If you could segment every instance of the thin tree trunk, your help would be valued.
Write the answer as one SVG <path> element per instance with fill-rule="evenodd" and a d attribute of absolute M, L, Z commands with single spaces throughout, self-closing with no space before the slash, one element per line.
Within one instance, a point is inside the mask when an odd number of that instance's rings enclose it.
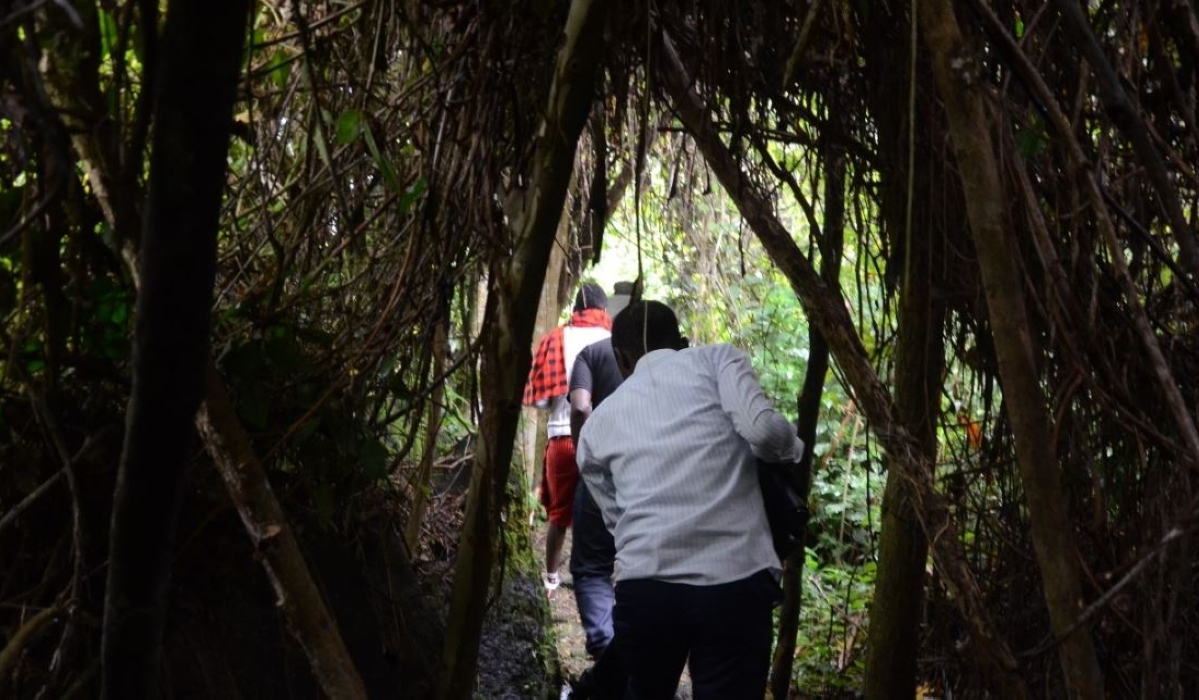
<path fill-rule="evenodd" d="M 777 641 L 769 678 L 769 686 L 775 698 L 788 698 L 796 648 L 802 599 L 802 575 L 806 559 L 806 515 L 800 546 L 784 563 L 783 582 L 784 599 L 779 612 Z M 798 434 L 807 448 L 792 477 L 805 504 L 810 492 L 812 467 L 819 414 L 830 357 L 829 347 L 820 330 L 814 326 L 809 326 L 809 354 L 804 383 L 797 401 L 798 415 Z M 838 290 L 844 238 L 844 221 L 846 158 L 838 146 L 826 146 L 824 158 L 825 214 L 820 241 L 821 259 L 821 277 L 831 290 Z M 835 97 L 829 111 L 836 112 Z"/>
<path fill-rule="evenodd" d="M 1089 631 L 1085 628 L 1063 637 L 1077 619 L 1083 604 L 1080 580 L 1080 560 L 1050 436 L 1051 422 L 1039 384 L 1034 353 L 1029 333 L 1022 285 L 1004 211 L 1006 207 L 981 96 L 975 89 L 977 64 L 968 54 L 951 4 L 946 0 L 922 0 L 919 5 L 919 23 L 933 58 L 934 78 L 946 109 L 973 237 L 977 248 L 1006 405 L 1015 438 L 1017 459 L 1028 507 L 1034 546 L 1040 568 L 1053 631 L 1060 637 L 1059 655 L 1071 697 L 1103 698 L 1103 678 Z"/>
<path fill-rule="evenodd" d="M 998 637 L 977 583 L 967 564 L 956 527 L 949 515 L 946 502 L 931 482 L 931 468 L 910 432 L 896 419 L 890 395 L 871 366 L 840 295 L 827 287 L 774 214 L 771 205 L 737 164 L 712 124 L 707 110 L 692 89 L 690 81 L 668 37 L 662 36 L 660 76 L 678 111 L 680 117 L 708 163 L 781 272 L 788 278 L 811 322 L 822 332 L 878 439 L 895 468 L 912 484 L 914 509 L 926 533 L 933 533 L 933 558 L 970 628 L 991 687 L 1004 698 L 1024 698 L 1027 692 L 1017 674 L 1016 662 L 1005 642 Z"/>
<path fill-rule="evenodd" d="M 592 103 L 594 78 L 601 53 L 606 3 L 593 0 L 573 0 L 564 31 L 564 43 L 557 56 L 545 119 L 535 148 L 530 184 L 521 207 L 510 219 L 513 241 L 511 257 L 494 256 L 489 273 L 490 284 L 485 316 L 480 390 L 484 407 L 477 452 L 468 495 L 466 517 L 458 547 L 455 577 L 437 691 L 439 700 L 465 700 L 470 697 L 475 680 L 483 618 L 494 565 L 516 431 L 523 389 L 531 359 L 530 347 L 537 303 L 573 167 L 578 140 Z"/>
<path fill-rule="evenodd" d="M 314 676 L 328 697 L 337 700 L 365 700 L 367 693 L 334 619 L 312 578 L 294 534 L 271 488 L 264 469 L 237 417 L 217 368 L 209 362 L 205 401 L 196 418 L 196 422 L 271 582 L 281 614 L 289 629 L 309 660 Z"/>
<path fill-rule="evenodd" d="M 896 469 L 889 469 L 881 509 L 881 530 L 877 575 L 871 607 L 864 694 L 869 699 L 914 698 L 924 594 L 928 541 L 917 519 L 910 486 Z M 898 344 L 895 363 L 895 402 L 898 421 L 912 430 L 921 450 L 923 464 L 932 465 L 936 452 L 936 431 L 944 351 L 942 341 L 944 305 L 934 300 L 930 240 L 919 243 L 911 237 L 906 244 L 913 247 L 900 301 L 898 320 Z"/>
<path fill-rule="evenodd" d="M 910 427 L 928 464 L 933 465 L 937 448 L 936 426 L 939 413 L 944 355 L 942 332 L 945 315 L 944 304 L 935 299 L 932 290 L 942 284 L 933 276 L 944 269 L 943 251 L 948 221 L 958 222 L 958 207 L 929 183 L 943 181 L 946 176 L 942 159 L 917 157 L 920 151 L 939 141 L 944 127 L 935 114 L 935 101 L 927 98 L 933 88 L 930 77 L 922 77 L 916 66 L 915 42 L 899 40 L 881 50 L 875 72 L 892 88 L 872 97 L 886 176 L 880 205 L 893 250 L 903 251 L 900 273 L 897 344 L 894 372 L 894 394 L 899 422 Z M 882 504 L 877 573 L 870 610 L 864 692 L 869 699 L 915 698 L 925 593 L 928 541 L 913 509 L 911 488 L 895 469 L 888 469 Z M 910 20 L 892 32 L 892 38 L 912 37 Z M 904 21 L 902 8 L 893 17 L 896 24 Z"/>
<path fill-rule="evenodd" d="M 434 340 L 432 377 L 437 383 L 431 395 L 427 418 L 424 443 L 424 449 L 412 493 L 412 505 L 405 531 L 404 542 L 409 552 L 416 552 L 425 511 L 431 491 L 431 480 L 432 470 L 442 418 L 442 408 L 445 380 L 443 379 L 446 355 L 448 351 L 447 337 L 448 315 L 437 319 L 434 331 Z"/>
<path fill-rule="evenodd" d="M 102 644 L 102 696 L 111 700 L 133 700 L 158 697 L 158 678 L 172 549 L 194 433 L 193 421 L 203 395 L 219 216 L 233 105 L 248 16 L 248 2 L 241 0 L 212 4 L 195 0 L 170 0 L 163 40 L 162 71 L 159 76 L 147 210 L 142 238 L 133 358 L 133 383 L 126 421 L 127 426 L 114 500 Z"/>

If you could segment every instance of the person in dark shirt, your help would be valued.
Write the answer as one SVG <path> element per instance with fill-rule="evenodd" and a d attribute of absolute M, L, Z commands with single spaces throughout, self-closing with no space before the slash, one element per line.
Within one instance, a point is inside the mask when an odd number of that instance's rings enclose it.
<path fill-rule="evenodd" d="M 614 569 L 615 543 L 603 520 L 602 513 L 585 486 L 580 482 L 575 495 L 570 563 L 578 609 L 585 634 L 587 652 L 596 662 L 577 682 L 571 698 L 620 698 L 626 681 L 612 641 L 614 633 L 612 613 L 615 599 L 612 577 Z M 617 389 L 623 380 L 609 338 L 584 348 L 576 359 L 572 372 L 570 387 L 572 437 L 577 440 L 579 431 L 593 409 Z"/>

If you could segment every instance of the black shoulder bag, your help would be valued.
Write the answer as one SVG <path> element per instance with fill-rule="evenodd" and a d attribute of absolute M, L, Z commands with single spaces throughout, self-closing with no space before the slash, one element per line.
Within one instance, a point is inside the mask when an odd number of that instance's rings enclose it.
<path fill-rule="evenodd" d="M 803 542 L 803 532 L 807 522 L 807 511 L 806 504 L 792 482 L 792 464 L 768 462 L 758 459 L 758 476 L 767 518 L 771 531 L 774 548 L 780 560 L 784 560 L 791 554 L 797 551 Z"/>

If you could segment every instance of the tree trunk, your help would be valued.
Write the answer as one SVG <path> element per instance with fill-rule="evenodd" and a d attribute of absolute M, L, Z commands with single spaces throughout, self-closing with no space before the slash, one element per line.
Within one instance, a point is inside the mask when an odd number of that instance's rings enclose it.
<path fill-rule="evenodd" d="M 277 597 L 277 605 L 288 628 L 309 660 L 314 676 L 329 698 L 336 700 L 365 700 L 367 693 L 334 619 L 313 580 L 294 534 L 268 482 L 264 468 L 255 455 L 249 437 L 242 429 L 217 368 L 209 363 L 205 401 L 197 417 L 197 424 L 264 567 Z"/>
<path fill-rule="evenodd" d="M 818 328 L 810 325 L 808 363 L 803 386 L 798 399 L 798 434 L 807 448 L 792 477 L 803 500 L 807 502 L 810 491 L 814 450 L 825 379 L 828 373 L 830 356 L 828 344 Z M 806 519 L 804 537 L 796 551 L 784 562 L 783 581 L 784 600 L 779 612 L 778 638 L 771 667 L 769 684 L 774 698 L 788 698 L 798 634 L 802 597 L 802 575 L 806 559 Z M 844 239 L 844 221 L 846 157 L 837 145 L 826 146 L 824 156 L 825 214 L 820 241 L 821 259 L 821 278 L 833 291 L 838 289 Z M 836 98 L 829 110 L 836 114 Z"/>
<path fill-rule="evenodd" d="M 903 252 L 892 259 L 900 270 L 897 343 L 893 384 L 898 420 L 911 428 L 927 464 L 934 464 L 944 356 L 942 333 L 945 315 L 944 304 L 934 299 L 933 288 L 943 286 L 945 227 L 958 225 L 956 198 L 944 196 L 944 188 L 931 186 L 947 177 L 941 158 L 916 158 L 939 142 L 945 125 L 936 120 L 931 81 L 915 70 L 912 41 L 902 41 L 912 30 L 901 8 L 891 18 L 900 26 L 881 37 L 875 74 L 889 87 L 873 97 L 872 107 L 879 125 L 879 143 L 885 176 L 880 207 L 892 250 Z M 914 512 L 912 488 L 896 469 L 888 469 L 882 504 L 877 574 L 870 611 L 864 692 L 869 699 L 915 698 L 929 543 Z"/>
<path fill-rule="evenodd" d="M 866 662 L 865 697 L 872 699 L 914 697 L 924 594 L 924 579 L 929 545 L 914 511 L 912 488 L 897 470 L 889 468 L 883 500 L 877 575 L 871 609 Z M 910 427 L 922 453 L 922 464 L 934 464 L 943 360 L 942 328 L 945 314 L 943 305 L 933 299 L 933 266 L 930 261 L 932 240 L 919 244 L 911 237 L 907 243 L 913 247 L 900 300 L 898 322 L 898 344 L 895 363 L 895 404 L 899 423 Z"/>
<path fill-rule="evenodd" d="M 968 55 L 952 6 L 947 0 L 922 0 L 919 6 L 919 24 L 933 57 L 934 77 L 944 103 L 963 187 L 972 234 L 977 248 L 998 361 L 1002 389 L 1015 440 L 1017 460 L 1027 501 L 1035 552 L 1042 574 L 1045 594 L 1054 633 L 1059 636 L 1059 653 L 1070 697 L 1101 698 L 1104 693 L 1103 677 L 1088 629 L 1083 628 L 1063 637 L 1077 619 L 1083 604 L 1080 582 L 1080 555 L 1074 543 L 1072 527 L 1051 440 L 1051 420 L 1038 379 L 1034 352 L 1028 330 L 1021 276 L 1014 262 L 1016 253 L 1008 235 L 1009 227 L 1003 210 L 1006 206 L 981 95 L 972 87 L 978 80 L 976 61 Z"/>
<path fill-rule="evenodd" d="M 775 216 L 769 202 L 741 170 L 716 131 L 702 102 L 692 89 L 690 81 L 668 37 L 662 36 L 659 74 L 683 122 L 715 174 L 782 273 L 788 278 L 812 324 L 822 332 L 880 443 L 895 467 L 913 487 L 913 505 L 925 533 L 934 533 L 934 560 L 971 630 L 990 685 L 1005 698 L 1024 698 L 1027 692 L 1017 674 L 1016 662 L 1005 642 L 997 636 L 979 588 L 966 562 L 957 530 L 949 515 L 946 502 L 931 482 L 931 468 L 910 432 L 897 420 L 889 394 L 868 361 L 867 355 L 850 319 L 843 299 L 823 282 Z"/>
<path fill-rule="evenodd" d="M 408 552 L 416 552 L 419 542 L 420 531 L 424 520 L 425 511 L 431 491 L 432 468 L 437 449 L 437 439 L 441 428 L 445 381 L 443 377 L 446 357 L 448 352 L 447 329 L 450 322 L 448 304 L 443 316 L 436 320 L 433 335 L 434 348 L 433 352 L 432 381 L 436 382 L 430 398 L 425 429 L 424 449 L 412 493 L 412 503 L 408 521 L 405 528 L 404 541 Z"/>
<path fill-rule="evenodd" d="M 460 538 L 444 651 L 438 679 L 439 700 L 469 699 L 475 680 L 482 624 L 495 558 L 523 390 L 531 360 L 530 347 L 537 305 L 573 166 L 578 139 L 591 107 L 595 74 L 601 51 L 606 3 L 589 0 L 574 0 L 570 7 L 563 44 L 556 61 L 545 120 L 535 148 L 530 184 L 520 208 L 511 219 L 512 242 L 511 257 L 500 251 L 494 254 L 485 316 L 480 389 L 483 403 L 478 449 L 470 483 L 465 523 Z"/>
<path fill-rule="evenodd" d="M 193 421 L 203 395 L 219 216 L 232 112 L 248 14 L 248 3 L 242 0 L 211 4 L 194 0 L 170 0 L 163 38 L 162 70 L 158 79 L 148 201 L 142 238 L 133 358 L 133 383 L 126 421 L 126 431 L 114 501 L 102 644 L 102 695 L 110 700 L 132 700 L 158 697 L 158 677 L 174 536 L 194 434 Z"/>

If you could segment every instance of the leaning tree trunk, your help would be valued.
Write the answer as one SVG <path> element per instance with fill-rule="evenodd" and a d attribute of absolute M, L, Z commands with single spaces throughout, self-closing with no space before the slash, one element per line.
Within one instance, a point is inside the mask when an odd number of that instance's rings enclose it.
<path fill-rule="evenodd" d="M 115 494 L 102 640 L 102 695 L 111 700 L 130 700 L 156 697 L 174 534 L 194 438 L 193 420 L 203 395 L 219 216 L 232 112 L 248 14 L 246 0 L 212 3 L 195 0 L 171 0 L 168 4 L 156 98 L 149 192 L 142 238 L 133 358 L 133 383 L 126 420 L 126 432 Z"/>
<path fill-rule="evenodd" d="M 368 696 L 365 686 L 349 653 L 336 622 L 307 566 L 298 540 L 272 490 L 265 469 L 255 453 L 249 437 L 240 423 L 217 368 L 210 362 L 207 367 L 206 397 L 196 417 L 196 424 L 208 447 L 217 468 L 276 594 L 276 604 L 287 627 L 309 661 L 314 677 L 326 695 L 334 700 L 365 700 Z"/>
<path fill-rule="evenodd" d="M 720 182 L 760 240 L 771 259 L 787 277 L 810 320 L 822 332 L 891 463 L 913 487 L 913 506 L 925 533 L 934 533 L 933 558 L 972 632 L 978 653 L 991 687 L 1004 698 L 1026 698 L 1027 691 L 1018 676 L 1016 662 L 1005 642 L 997 634 L 977 583 L 966 561 L 955 523 L 950 518 L 945 498 L 935 488 L 931 478 L 931 468 L 910 432 L 895 418 L 891 397 L 870 364 L 841 297 L 827 287 L 774 214 L 769 202 L 741 169 L 717 133 L 706 108 L 695 91 L 669 37 L 661 35 L 659 73 L 684 125 Z"/>
<path fill-rule="evenodd" d="M 531 361 L 531 341 L 536 309 L 574 161 L 578 140 L 592 103 L 594 78 L 601 51 L 606 3 L 589 0 L 573 0 L 568 14 L 563 45 L 556 60 L 545 119 L 533 157 L 533 170 L 520 209 L 512 214 L 512 253 L 496 252 L 490 268 L 490 284 L 485 317 L 480 390 L 484 407 L 475 463 L 470 482 L 465 523 L 459 540 L 454 585 L 438 682 L 439 700 L 469 699 L 475 680 L 482 623 L 497 550 L 496 537 L 500 530 L 524 384 Z"/>
<path fill-rule="evenodd" d="M 1075 544 L 1065 496 L 1052 450 L 1051 421 L 1038 380 L 1035 358 L 1027 322 L 1022 279 L 1014 261 L 1016 253 L 1008 235 L 1009 225 L 1004 214 L 1005 203 L 981 94 L 972 86 L 978 85 L 978 64 L 968 55 L 952 6 L 948 0 L 922 0 L 919 5 L 919 24 L 933 57 L 934 78 L 945 107 L 964 192 L 971 231 L 977 248 L 1006 405 L 1015 440 L 1017 460 L 1028 505 L 1034 547 L 1043 578 L 1044 592 L 1054 634 L 1058 636 L 1060 660 L 1071 697 L 1100 698 L 1104 695 L 1103 677 L 1088 628 L 1074 629 L 1083 604 L 1080 580 L 1080 554 Z"/>

